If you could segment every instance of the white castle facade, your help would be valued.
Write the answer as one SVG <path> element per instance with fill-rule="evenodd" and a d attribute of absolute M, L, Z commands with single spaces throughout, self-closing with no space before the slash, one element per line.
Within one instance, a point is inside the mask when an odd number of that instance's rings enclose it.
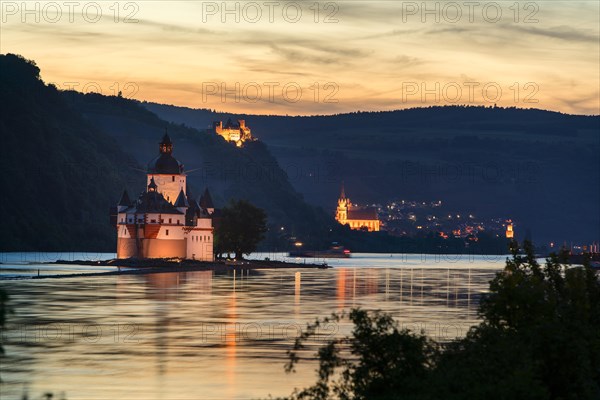
<path fill-rule="evenodd" d="M 128 193 L 125 190 L 117 207 L 116 219 L 117 237 L 117 258 L 176 258 L 209 261 L 214 259 L 213 251 L 214 233 L 212 221 L 214 210 L 210 194 L 207 189 L 199 202 L 193 199 L 187 188 L 186 175 L 182 165 L 172 156 L 173 144 L 166 133 L 159 145 L 159 155 L 148 164 L 147 177 L 147 189 L 134 201 L 130 200 Z"/>

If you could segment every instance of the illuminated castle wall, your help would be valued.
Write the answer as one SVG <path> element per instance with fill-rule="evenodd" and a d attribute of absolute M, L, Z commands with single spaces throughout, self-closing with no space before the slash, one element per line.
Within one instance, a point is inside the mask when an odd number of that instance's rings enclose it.
<path fill-rule="evenodd" d="M 172 156 L 173 144 L 166 133 L 159 145 L 159 155 L 148 164 L 147 188 L 136 201 L 131 201 L 125 190 L 117 207 L 116 225 L 117 231 L 117 258 L 177 258 L 213 261 L 213 229 L 211 216 L 214 210 L 208 189 L 200 200 L 203 206 L 193 199 L 187 188 L 186 175 L 182 165 Z"/>
<path fill-rule="evenodd" d="M 255 139 L 252 137 L 250 128 L 245 125 L 245 120 L 238 120 L 238 124 L 234 124 L 230 117 L 224 127 L 222 121 L 218 121 L 213 123 L 213 129 L 216 134 L 222 136 L 226 141 L 235 143 L 237 147 L 241 147 L 245 141 L 250 141 Z"/>
<path fill-rule="evenodd" d="M 369 207 L 365 208 L 360 208 L 353 206 L 349 198 L 346 197 L 343 185 L 342 186 L 340 197 L 338 200 L 338 204 L 335 217 L 338 222 L 343 225 L 349 225 L 351 229 L 373 231 L 380 231 L 381 225 L 377 215 L 377 209 Z"/>

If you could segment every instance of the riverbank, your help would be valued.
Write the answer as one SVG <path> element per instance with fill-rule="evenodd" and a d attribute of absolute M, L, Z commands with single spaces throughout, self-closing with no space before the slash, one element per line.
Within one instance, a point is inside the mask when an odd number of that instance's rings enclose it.
<path fill-rule="evenodd" d="M 70 265 L 104 267 L 114 267 L 116 270 L 97 272 L 80 272 L 68 274 L 39 275 L 35 276 L 0 277 L 0 280 L 43 279 L 51 279 L 119 275 L 135 275 L 159 273 L 200 271 L 213 271 L 219 273 L 225 273 L 229 271 L 252 270 L 279 269 L 327 269 L 331 267 L 326 264 L 296 263 L 279 261 L 263 260 L 221 261 L 208 262 L 204 261 L 168 259 L 111 259 L 109 260 L 60 260 L 39 264 L 54 265 Z"/>
<path fill-rule="evenodd" d="M 173 259 L 131 259 L 89 260 L 58 260 L 47 264 L 81 265 L 102 266 L 112 266 L 124 268 L 134 268 L 139 269 L 150 268 L 154 269 L 159 268 L 228 268 L 243 267 L 244 269 L 287 268 L 328 268 L 327 264 L 307 263 L 298 263 L 270 260 L 248 260 L 234 261 L 230 260 L 208 261 Z"/>

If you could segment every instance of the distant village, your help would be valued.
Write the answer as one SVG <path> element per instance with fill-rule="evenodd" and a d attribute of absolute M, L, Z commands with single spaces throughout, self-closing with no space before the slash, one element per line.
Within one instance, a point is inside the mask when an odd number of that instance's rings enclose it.
<path fill-rule="evenodd" d="M 447 212 L 442 205 L 442 201 L 424 202 L 401 200 L 393 201 L 383 205 L 376 204 L 368 206 L 362 206 L 351 203 L 345 192 L 343 184 L 336 212 L 336 220 L 343 225 L 348 225 L 353 229 L 371 231 L 377 231 L 384 230 L 395 236 L 423 236 L 431 232 L 435 232 L 444 239 L 452 238 L 461 238 L 471 241 L 478 241 L 478 235 L 484 232 L 498 237 L 513 238 L 515 225 L 510 218 L 496 218 L 488 219 L 478 218 L 469 213 Z"/>
<path fill-rule="evenodd" d="M 384 222 L 387 231 L 396 235 L 418 235 L 423 232 L 434 231 L 444 238 L 452 237 L 457 238 L 462 238 L 474 241 L 478 241 L 478 235 L 484 232 L 499 237 L 513 238 L 515 225 L 512 219 L 508 217 L 484 218 L 479 217 L 467 211 L 451 211 L 444 207 L 441 200 L 430 202 L 423 202 L 407 200 L 397 200 L 390 202 L 379 208 L 379 214 Z"/>

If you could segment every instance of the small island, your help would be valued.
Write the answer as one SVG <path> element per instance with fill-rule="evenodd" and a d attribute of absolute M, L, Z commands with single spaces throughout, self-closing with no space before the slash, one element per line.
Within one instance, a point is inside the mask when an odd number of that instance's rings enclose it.
<path fill-rule="evenodd" d="M 233 260 L 203 261 L 173 258 L 169 259 L 144 259 L 128 258 L 130 259 L 88 260 L 58 260 L 46 264 L 91 266 L 106 266 L 115 267 L 115 270 L 99 272 L 79 272 L 70 274 L 40 275 L 31 277 L 31 279 L 65 278 L 99 276 L 122 275 L 139 275 L 155 273 L 185 272 L 196 271 L 213 271 L 217 273 L 226 273 L 231 271 L 275 269 L 327 269 L 332 267 L 325 263 L 318 264 L 312 263 L 300 263 L 277 261 L 267 259 L 263 260 Z M 8 278 L 12 280 L 21 278 Z"/>

